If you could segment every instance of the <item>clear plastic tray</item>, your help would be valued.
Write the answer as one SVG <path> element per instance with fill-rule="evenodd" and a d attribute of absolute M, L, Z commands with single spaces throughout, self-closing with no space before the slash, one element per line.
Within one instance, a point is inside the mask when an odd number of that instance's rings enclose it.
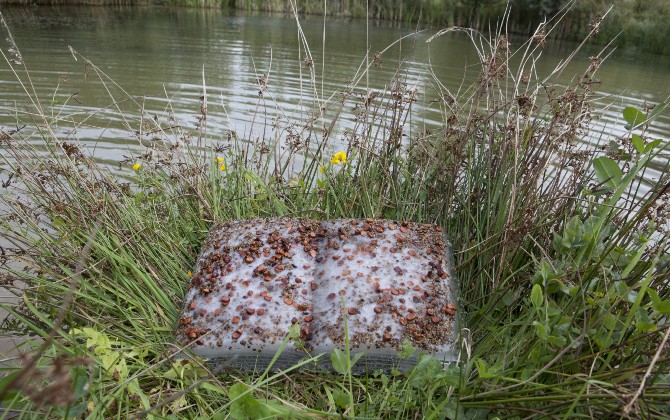
<path fill-rule="evenodd" d="M 177 341 L 198 356 L 219 364 L 245 369 L 264 369 L 281 346 L 291 326 L 298 323 L 301 338 L 289 342 L 273 367 L 279 369 L 291 366 L 303 358 L 346 347 L 344 318 L 348 324 L 348 342 L 352 353 L 364 351 L 366 356 L 355 365 L 358 371 L 410 367 L 417 359 L 398 360 L 397 355 L 406 339 L 419 350 L 445 362 L 455 361 L 458 329 L 457 287 L 452 276 L 452 259 L 450 246 L 440 226 L 372 219 L 318 221 L 305 219 L 274 218 L 226 222 L 212 227 L 203 247 L 187 292 L 176 331 Z M 322 366 L 328 368 L 330 364 L 328 357 L 322 357 Z"/>

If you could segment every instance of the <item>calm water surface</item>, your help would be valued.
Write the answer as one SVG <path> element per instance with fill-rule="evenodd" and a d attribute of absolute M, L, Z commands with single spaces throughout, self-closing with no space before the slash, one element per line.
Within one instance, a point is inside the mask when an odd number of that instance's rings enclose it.
<path fill-rule="evenodd" d="M 260 105 L 266 104 L 261 115 L 271 121 L 275 117 L 298 118 L 313 110 L 314 88 L 303 60 L 305 56 L 294 17 L 289 16 L 227 15 L 215 10 L 119 8 L 70 8 L 33 7 L 5 9 L 3 13 L 30 73 L 31 81 L 47 113 L 61 117 L 61 132 L 85 143 L 100 161 L 115 164 L 138 146 L 133 131 L 147 131 L 147 118 L 155 118 L 167 126 L 172 124 L 168 117 L 173 116 L 176 124 L 191 130 L 196 128 L 204 77 L 208 101 L 208 134 L 212 140 L 223 139 L 228 128 L 253 138 L 261 135 L 259 118 L 253 119 Z M 424 42 L 436 32 L 428 30 L 405 39 L 383 54 L 382 67 L 375 67 L 359 86 L 377 90 L 389 84 L 400 62 L 407 82 L 418 89 L 420 96 L 412 116 L 412 129 L 439 126 L 445 117 L 440 109 L 430 102 L 435 99 L 433 74 L 453 93 L 473 82 L 478 75 L 479 59 L 470 41 L 465 36 L 445 35 L 428 44 Z M 631 51 L 621 51 L 610 56 L 597 75 L 604 82 L 597 86 L 596 109 L 607 108 L 597 123 L 608 132 L 624 132 L 621 111 L 625 106 L 666 101 L 670 93 L 670 57 L 638 55 Z M 328 20 L 325 25 L 325 60 L 322 53 L 323 21 L 322 17 L 305 17 L 300 22 L 315 62 L 317 95 L 327 97 L 345 87 L 365 60 L 367 27 L 364 21 Z M 34 109 L 12 71 L 4 62 L 0 67 L 0 129 L 9 130 L 29 120 L 23 112 Z M 384 23 L 369 26 L 370 52 L 378 52 L 413 30 Z M 575 48 L 575 44 L 548 45 L 537 65 L 537 74 L 546 75 Z M 584 48 L 556 83 L 565 83 L 589 67 L 589 57 L 598 54 L 600 47 Z M 666 139 L 670 137 L 670 112 L 666 111 L 654 125 L 652 135 Z M 112 80 L 103 79 L 80 59 L 76 61 L 70 51 L 70 46 L 93 63 Z M 264 74 L 269 76 L 265 102 L 259 101 L 257 77 Z M 134 97 L 136 102 L 130 101 L 121 88 Z M 512 41 L 512 47 L 518 47 L 522 41 Z"/>

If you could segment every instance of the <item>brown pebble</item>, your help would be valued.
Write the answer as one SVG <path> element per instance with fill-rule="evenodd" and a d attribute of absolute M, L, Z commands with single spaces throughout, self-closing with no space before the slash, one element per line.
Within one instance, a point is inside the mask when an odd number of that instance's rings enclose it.
<path fill-rule="evenodd" d="M 310 288 L 313 292 L 314 291 L 318 289 L 318 285 L 316 283 L 312 282 L 310 284 Z"/>
<path fill-rule="evenodd" d="M 313 318 L 313 316 L 312 315 L 308 315 L 304 317 L 305 322 L 312 322 Z"/>
<path fill-rule="evenodd" d="M 414 313 L 410 313 L 407 315 L 407 319 L 411 321 L 415 319 L 416 318 L 416 314 Z"/>
<path fill-rule="evenodd" d="M 233 316 L 231 320 L 231 323 L 234 324 L 238 324 L 240 320 L 239 316 Z"/>
<path fill-rule="evenodd" d="M 356 308 L 349 308 L 347 312 L 348 312 L 349 315 L 354 315 L 358 314 L 358 309 Z"/>
<path fill-rule="evenodd" d="M 222 314 L 222 310 L 220 309 L 216 309 L 214 312 L 215 315 L 218 316 Z"/>
<path fill-rule="evenodd" d="M 378 314 L 380 314 L 382 311 L 383 310 L 382 307 L 378 306 L 377 306 L 374 308 L 374 312 Z"/>
<path fill-rule="evenodd" d="M 292 305 L 293 304 L 293 300 L 291 298 L 287 297 L 285 298 L 284 299 L 284 303 L 288 305 Z"/>
<path fill-rule="evenodd" d="M 334 293 L 330 293 L 329 295 L 328 293 L 327 299 L 331 300 L 335 298 L 336 296 L 336 294 Z"/>
<path fill-rule="evenodd" d="M 436 324 L 440 322 L 442 320 L 437 316 L 433 316 L 431 319 L 432 322 Z"/>
<path fill-rule="evenodd" d="M 245 258 L 245 262 L 247 263 L 251 263 L 255 260 L 254 259 L 251 255 L 247 255 Z"/>
<path fill-rule="evenodd" d="M 392 335 L 389 333 L 384 333 L 383 336 L 383 340 L 386 341 L 390 341 L 392 339 Z"/>
<path fill-rule="evenodd" d="M 237 340 L 241 336 L 241 332 L 239 330 L 235 330 L 232 335 L 233 340 Z"/>
<path fill-rule="evenodd" d="M 252 315 L 256 312 L 254 308 L 247 308 L 246 311 L 247 314 Z"/>
<path fill-rule="evenodd" d="M 260 307 L 257 311 L 257 315 L 261 316 L 264 315 L 265 311 L 265 309 L 261 308 Z"/>
<path fill-rule="evenodd" d="M 264 295 L 264 300 L 269 302 L 270 301 L 272 300 L 272 297 L 267 295 L 265 297 Z"/>
<path fill-rule="evenodd" d="M 192 308 L 192 310 L 195 309 L 196 309 L 197 305 L 198 304 L 194 301 L 192 302 L 191 302 L 189 306 L 191 310 Z"/>

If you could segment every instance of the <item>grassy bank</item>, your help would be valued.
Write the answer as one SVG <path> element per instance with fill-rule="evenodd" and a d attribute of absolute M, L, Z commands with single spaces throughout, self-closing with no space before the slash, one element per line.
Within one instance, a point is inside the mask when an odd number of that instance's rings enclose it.
<path fill-rule="evenodd" d="M 670 308 L 669 171 L 660 179 L 642 182 L 650 160 L 667 151 L 667 143 L 648 137 L 647 129 L 663 106 L 621 110 L 629 131 L 622 139 L 591 131 L 593 85 L 601 60 L 597 57 L 570 86 L 552 85 L 553 76 L 530 71 L 543 43 L 540 35 L 520 47 L 518 66 L 509 64 L 510 49 L 504 33 L 488 39 L 468 30 L 483 64 L 478 82 L 455 94 L 433 79 L 441 94 L 434 105 L 443 111 L 444 126 L 437 130 L 416 132 L 409 127 L 412 105 L 421 93 L 405 82 L 402 66 L 387 90 L 372 96 L 365 88 L 366 71 L 374 71 L 374 60 L 352 78 L 352 84 L 328 100 L 318 97 L 318 65 L 305 56 L 304 84 L 314 107 L 304 120 L 279 119 L 268 124 L 265 137 L 250 139 L 231 131 L 221 140 L 207 131 L 207 114 L 226 111 L 203 91 L 198 128 L 190 129 L 172 120 L 170 111 L 154 119 L 121 110 L 120 103 L 143 108 L 133 95 L 110 96 L 106 113 L 127 122 L 128 140 L 137 143 L 134 154 L 120 162 L 121 171 L 96 163 L 82 144 L 60 134 L 87 122 L 62 115 L 60 105 L 35 96 L 29 85 L 30 72 L 15 64 L 21 58 L 5 54 L 5 64 L 26 87 L 26 105 L 16 109 L 17 129 L 0 133 L 3 164 L 0 233 L 11 246 L 2 250 L 2 282 L 20 299 L 3 331 L 29 335 L 19 367 L 7 367 L 0 383 L 0 396 L 5 416 L 205 418 L 318 417 L 484 418 L 488 416 L 511 417 L 668 417 L 670 389 L 668 346 Z M 460 362 L 446 369 L 425 359 L 408 374 L 372 372 L 359 376 L 292 369 L 281 372 L 217 372 L 195 357 L 177 360 L 173 332 L 182 298 L 202 240 L 213 223 L 234 219 L 280 215 L 316 218 L 371 217 L 439 223 L 453 242 L 464 311 Z M 266 106 L 272 108 L 272 82 L 259 78 L 258 122 Z M 73 52 L 87 67 L 89 82 L 114 85 L 95 64 Z M 353 121 L 341 117 L 344 108 L 357 110 Z M 602 139 L 599 145 L 581 142 L 584 137 Z M 346 153 L 346 162 L 332 158 L 337 151 Z"/>

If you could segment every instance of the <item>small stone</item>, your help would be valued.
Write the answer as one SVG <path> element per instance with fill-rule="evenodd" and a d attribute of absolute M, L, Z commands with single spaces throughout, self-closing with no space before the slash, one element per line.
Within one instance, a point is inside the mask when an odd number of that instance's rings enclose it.
<path fill-rule="evenodd" d="M 356 308 L 349 308 L 347 312 L 348 312 L 349 315 L 354 315 L 358 314 L 358 309 Z"/>

